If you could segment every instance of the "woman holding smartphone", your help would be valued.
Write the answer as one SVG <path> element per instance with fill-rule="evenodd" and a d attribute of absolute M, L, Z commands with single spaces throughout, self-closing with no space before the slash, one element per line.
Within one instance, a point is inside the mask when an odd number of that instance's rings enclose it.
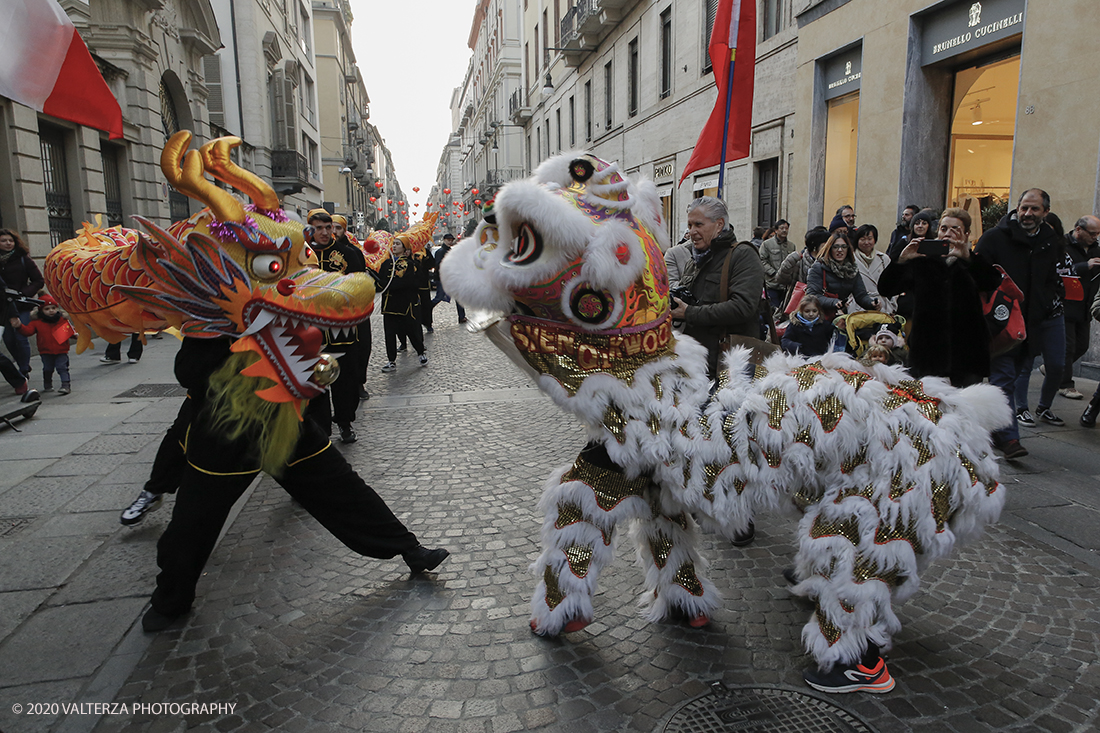
<path fill-rule="evenodd" d="M 956 388 L 978 383 L 990 374 L 989 332 L 985 320 L 980 293 L 994 291 L 1000 284 L 1001 274 L 994 266 L 970 250 L 968 242 L 972 219 L 962 208 L 948 208 L 940 218 L 935 240 L 918 236 L 907 241 L 896 260 L 888 266 L 879 279 L 879 294 L 888 297 L 905 292 L 913 295 L 912 329 L 909 335 L 910 371 L 915 378 L 938 376 L 947 378 Z"/>

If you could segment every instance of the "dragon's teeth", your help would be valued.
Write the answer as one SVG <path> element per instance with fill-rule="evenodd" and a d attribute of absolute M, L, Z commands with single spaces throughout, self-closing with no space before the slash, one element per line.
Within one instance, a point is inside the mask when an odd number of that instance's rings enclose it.
<path fill-rule="evenodd" d="M 272 322 L 276 320 L 276 315 L 269 311 L 261 309 L 254 319 L 251 325 L 243 332 L 242 336 L 248 336 L 258 332 L 264 328 Z"/>

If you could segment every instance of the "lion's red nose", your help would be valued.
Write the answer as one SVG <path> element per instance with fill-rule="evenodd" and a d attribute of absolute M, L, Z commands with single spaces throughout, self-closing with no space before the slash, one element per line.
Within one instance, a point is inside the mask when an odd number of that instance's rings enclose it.
<path fill-rule="evenodd" d="M 296 284 L 292 279 L 284 278 L 277 283 L 276 290 L 283 296 L 289 296 L 296 290 Z"/>

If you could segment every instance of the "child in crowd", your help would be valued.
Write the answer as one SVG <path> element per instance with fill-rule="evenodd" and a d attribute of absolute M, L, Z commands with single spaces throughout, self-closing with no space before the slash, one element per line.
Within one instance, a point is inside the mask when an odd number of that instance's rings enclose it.
<path fill-rule="evenodd" d="M 893 357 L 890 349 L 883 345 L 875 343 L 868 346 L 863 355 L 859 360 L 862 365 L 869 366 L 878 363 L 889 365 L 893 363 Z"/>
<path fill-rule="evenodd" d="M 883 324 L 879 330 L 869 340 L 869 344 L 881 346 L 887 350 L 889 358 L 885 363 L 892 365 L 897 364 L 907 367 L 907 355 L 904 337 L 901 333 L 891 330 L 887 324 Z"/>
<path fill-rule="evenodd" d="M 827 353 L 835 330 L 832 323 L 821 317 L 821 304 L 817 297 L 810 295 L 805 295 L 800 302 L 797 310 L 791 318 L 781 341 L 782 348 L 789 353 L 807 356 L 819 356 Z"/>
<path fill-rule="evenodd" d="M 60 379 L 59 395 L 69 394 L 71 390 L 69 367 L 69 340 L 75 333 L 70 323 L 61 312 L 56 300 L 51 295 L 45 295 L 38 298 L 42 303 L 38 310 L 38 317 L 23 325 L 18 318 L 11 318 L 11 326 L 25 336 L 35 335 L 43 369 L 43 392 L 53 392 L 53 376 L 55 369 Z"/>

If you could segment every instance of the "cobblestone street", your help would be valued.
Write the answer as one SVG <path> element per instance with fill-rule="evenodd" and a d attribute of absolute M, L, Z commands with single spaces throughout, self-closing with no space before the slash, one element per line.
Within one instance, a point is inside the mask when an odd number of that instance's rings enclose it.
<path fill-rule="evenodd" d="M 427 336 L 429 366 L 420 369 L 410 351 L 399 356 L 397 373 L 385 375 L 380 318 L 374 317 L 374 353 L 357 426 L 359 442 L 339 448 L 426 546 L 446 546 L 453 554 L 436 572 L 410 578 L 402 561 L 364 559 L 342 546 L 269 478 L 262 479 L 211 557 L 193 612 L 184 626 L 149 638 L 137 626 L 95 664 L 128 666 L 113 689 L 97 690 L 95 682 L 66 687 L 64 680 L 0 684 L 3 731 L 94 730 L 99 732 L 208 730 L 229 731 L 658 731 L 680 706 L 709 691 L 711 685 L 774 687 L 815 695 L 802 681 L 801 629 L 813 612 L 788 592 L 781 573 L 793 554 L 794 519 L 760 516 L 754 545 L 740 550 L 711 535 L 700 543 L 726 604 L 705 630 L 642 621 L 634 604 L 643 582 L 626 536 L 600 582 L 595 623 L 580 632 L 547 641 L 530 633 L 528 603 L 542 519 L 536 505 L 547 473 L 574 458 L 586 440 L 580 427 L 533 387 L 485 338 L 457 326 L 451 306 L 439 307 L 435 334 Z M 1010 498 L 1003 519 L 978 543 L 931 567 L 921 592 L 898 611 L 904 627 L 888 660 L 898 686 L 889 695 L 831 695 L 828 700 L 878 731 L 1091 731 L 1100 726 L 1100 632 L 1098 564 L 1087 539 L 1041 527 L 1026 532 L 1024 515 L 1070 510 L 1086 538 L 1096 514 L 1095 481 L 1100 472 L 1096 433 L 1069 429 L 1028 433 L 1032 457 L 1003 471 Z M 60 591 L 72 595 L 85 585 L 112 596 L 127 626 L 136 623 L 155 574 L 153 542 L 169 517 L 166 508 L 135 529 L 115 528 L 96 557 L 96 571 Z M 27 690 L 61 699 L 124 703 L 233 703 L 231 715 L 11 716 L 10 707 Z M 166 397 L 154 406 L 162 418 L 140 434 L 125 422 L 61 461 L 89 461 L 110 443 L 154 444 L 179 402 Z M 51 634 L 47 615 L 73 608 L 57 596 L 19 628 L 36 627 L 39 636 L 11 632 L 0 648 L 0 662 L 33 657 L 32 640 Z M 118 468 L 114 492 L 96 504 L 123 506 L 135 492 L 149 463 Z M 0 493 L 0 507 L 22 488 Z M 168 372 L 147 381 L 171 382 Z"/>

